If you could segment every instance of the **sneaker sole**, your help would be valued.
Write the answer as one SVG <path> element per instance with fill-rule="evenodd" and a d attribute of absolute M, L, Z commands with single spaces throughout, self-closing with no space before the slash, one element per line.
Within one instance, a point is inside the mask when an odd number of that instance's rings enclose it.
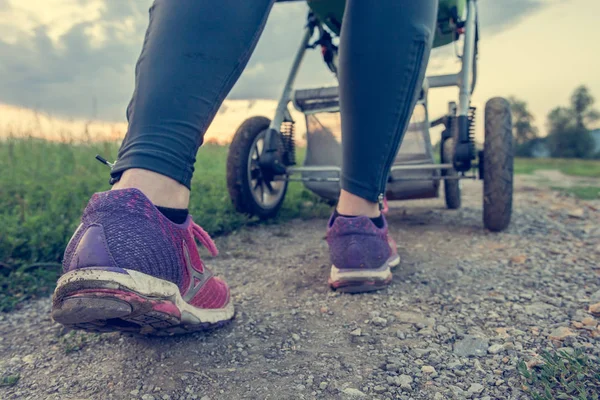
<path fill-rule="evenodd" d="M 340 292 L 349 293 L 358 293 L 374 291 L 382 289 L 388 286 L 392 279 L 391 267 L 392 268 L 400 264 L 400 257 L 397 253 L 389 259 L 383 266 L 377 269 L 364 269 L 360 270 L 352 269 L 340 269 L 332 265 L 328 282 L 332 289 Z"/>
<path fill-rule="evenodd" d="M 171 282 L 132 270 L 123 269 L 118 272 L 105 270 L 98 268 L 88 268 L 69 272 L 59 279 L 53 296 L 52 315 L 53 320 L 70 328 L 99 332 L 123 331 L 145 335 L 173 335 L 214 329 L 224 325 L 234 317 L 234 308 L 231 301 L 222 309 L 201 309 L 186 303 L 181 296 L 178 286 Z"/>

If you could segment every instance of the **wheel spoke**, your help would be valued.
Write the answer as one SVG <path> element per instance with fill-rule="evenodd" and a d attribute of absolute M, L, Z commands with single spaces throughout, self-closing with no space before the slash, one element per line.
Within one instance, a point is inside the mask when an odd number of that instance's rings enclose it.
<path fill-rule="evenodd" d="M 262 204 L 265 204 L 265 196 L 264 185 L 262 184 L 260 184 L 260 190 L 261 196 L 260 196 Z"/>
<path fill-rule="evenodd" d="M 272 185 L 271 186 L 271 182 L 265 180 L 264 183 L 267 188 L 268 189 L 270 194 L 273 194 L 275 190 L 274 189 Z"/>
<path fill-rule="evenodd" d="M 254 162 L 258 162 L 260 159 L 260 153 L 257 145 L 256 143 L 253 147 L 253 151 L 252 160 Z"/>

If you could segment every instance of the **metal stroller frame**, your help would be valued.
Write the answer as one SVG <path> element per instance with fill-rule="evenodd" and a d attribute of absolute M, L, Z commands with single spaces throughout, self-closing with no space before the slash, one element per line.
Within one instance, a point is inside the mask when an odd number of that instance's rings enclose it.
<path fill-rule="evenodd" d="M 423 108 L 425 117 L 421 128 L 412 123 L 410 129 L 421 130 L 425 145 L 424 158 L 414 161 L 397 159 L 391 169 L 386 196 L 393 200 L 434 197 L 438 196 L 439 181 L 443 180 L 447 207 L 451 209 L 460 208 L 460 179 L 485 179 L 484 167 L 492 170 L 485 176 L 490 183 L 484 193 L 484 225 L 491 230 L 502 230 L 508 225 L 512 206 L 512 130 L 508 104 L 505 99 L 495 98 L 486 103 L 486 143 L 484 151 L 477 151 L 474 142 L 475 108 L 471 106 L 471 97 L 477 80 L 478 26 L 477 0 L 466 0 L 466 18 L 457 24 L 457 35 L 465 35 L 460 71 L 455 74 L 426 76 L 417 106 Z M 331 184 L 340 181 L 341 169 L 339 165 L 295 165 L 294 121 L 288 108 L 290 102 L 307 117 L 319 113 L 339 113 L 339 102 L 337 87 L 299 90 L 293 90 L 294 83 L 307 50 L 321 46 L 324 60 L 329 69 L 337 76 L 337 47 L 333 44 L 332 36 L 313 12 L 309 12 L 307 23 L 272 120 L 250 118 L 241 126 L 232 143 L 228 163 L 228 186 L 231 198 L 238 211 L 266 218 L 274 217 L 283 201 L 288 181 L 302 181 L 309 190 L 332 202 L 336 200 L 339 189 L 331 191 Z M 459 89 L 458 102 L 449 102 L 448 113 L 430 122 L 427 110 L 427 101 L 430 88 L 455 87 Z M 441 163 L 435 163 L 428 128 L 444 124 L 441 145 Z M 256 131 L 251 145 L 235 142 L 248 129 Z M 484 152 L 507 153 L 500 161 L 492 158 L 485 163 Z M 247 163 L 240 161 L 246 148 L 251 148 Z M 425 187 L 417 189 L 415 181 L 426 182 Z M 316 32 L 319 39 L 310 43 Z M 260 183 L 261 198 L 256 195 Z M 298 0 L 278 0 L 279 3 Z M 507 182 L 503 185 L 497 182 L 503 179 Z"/>

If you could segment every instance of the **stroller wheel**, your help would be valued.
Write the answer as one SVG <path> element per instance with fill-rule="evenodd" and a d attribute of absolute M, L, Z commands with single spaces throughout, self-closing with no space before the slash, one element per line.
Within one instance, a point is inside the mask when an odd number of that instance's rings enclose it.
<path fill-rule="evenodd" d="M 227 162 L 227 184 L 230 197 L 235 209 L 239 212 L 264 219 L 272 218 L 277 214 L 284 200 L 288 183 L 284 176 L 274 177 L 264 173 L 259 164 L 260 157 L 264 144 L 266 132 L 269 128 L 270 120 L 264 117 L 251 117 L 242 123 L 238 129 L 233 139 L 229 150 Z M 283 142 L 277 155 L 282 159 L 284 150 Z M 274 180 L 278 178 L 283 180 Z"/>
<path fill-rule="evenodd" d="M 461 207 L 461 193 L 460 180 L 456 179 L 444 179 L 444 186 L 445 202 L 448 209 L 457 209 Z M 455 142 L 453 138 L 448 138 L 443 141 L 441 148 L 442 158 L 442 163 L 453 163 L 454 147 Z M 450 178 L 456 178 L 458 174 L 457 170 L 451 169 L 451 170 L 442 170 L 443 175 Z"/>
<path fill-rule="evenodd" d="M 509 225 L 512 212 L 513 186 L 513 142 L 511 112 L 509 103 L 503 98 L 497 97 L 487 101 L 485 109 L 485 136 L 483 166 L 483 218 L 484 226 L 491 231 L 502 231 Z"/>

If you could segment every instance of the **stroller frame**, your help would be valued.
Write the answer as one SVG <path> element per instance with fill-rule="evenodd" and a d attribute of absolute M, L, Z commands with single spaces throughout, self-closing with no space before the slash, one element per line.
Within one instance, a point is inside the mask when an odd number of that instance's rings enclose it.
<path fill-rule="evenodd" d="M 422 93 L 420 100 L 427 106 L 427 98 L 428 90 L 433 88 L 458 87 L 459 91 L 458 105 L 450 104 L 448 114 L 432 122 L 431 127 L 444 123 L 449 126 L 449 119 L 456 115 L 458 119 L 458 141 L 456 145 L 454 163 L 437 164 L 401 165 L 393 165 L 390 170 L 395 171 L 423 169 L 445 170 L 454 168 L 462 173 L 457 177 L 442 176 L 438 179 L 452 179 L 475 178 L 463 174 L 472 168 L 471 162 L 475 157 L 472 153 L 469 135 L 470 102 L 476 81 L 476 43 L 478 38 L 477 25 L 477 11 L 476 0 L 467 0 L 467 15 L 464 26 L 464 48 L 461 60 L 461 68 L 460 72 L 453 74 L 429 76 L 425 78 Z M 277 151 L 276 135 L 284 122 L 294 122 L 288 108 L 289 103 L 293 102 L 296 109 L 300 110 L 294 101 L 293 86 L 307 49 L 312 49 L 319 45 L 331 45 L 330 37 L 324 31 L 322 24 L 313 16 L 309 14 L 308 21 L 299 47 L 297 51 L 272 120 L 265 140 L 264 153 Z M 289 176 L 304 172 L 327 171 L 334 171 L 341 174 L 341 168 L 336 166 L 329 167 L 286 167 L 287 180 L 306 181 L 314 180 L 319 178 L 304 177 L 296 178 Z M 303 113 L 330 112 L 339 112 L 339 106 L 326 106 L 314 109 Z M 318 41 L 311 45 L 310 41 L 316 30 L 321 34 Z M 338 72 L 334 60 L 328 65 L 333 72 Z M 291 0 L 279 0 L 279 2 L 288 2 Z M 265 157 L 270 162 L 276 161 Z M 470 85 L 470 77 L 474 77 Z M 333 180 L 338 181 L 339 177 Z"/>
<path fill-rule="evenodd" d="M 477 61 L 479 33 L 477 0 L 466 0 L 466 19 L 456 22 L 455 40 L 464 35 L 460 72 L 453 74 L 426 76 L 417 104 L 424 106 L 427 129 L 423 134 L 431 151 L 429 128 L 444 124 L 440 146 L 441 162 L 436 164 L 431 156 L 431 163 L 396 163 L 391 167 L 390 176 L 397 171 L 431 171 L 422 178 L 418 176 L 394 177 L 394 181 L 426 180 L 434 182 L 435 194 L 415 198 L 437 197 L 439 182 L 443 180 L 447 208 L 455 209 L 460 207 L 460 179 L 484 179 L 484 226 L 493 231 L 503 230 L 509 224 L 512 207 L 513 158 L 512 153 L 512 124 L 509 105 L 505 99 L 495 97 L 487 102 L 485 116 L 485 142 L 483 151 L 476 151 L 474 140 L 475 108 L 471 106 L 471 98 L 477 79 Z M 296 52 L 273 118 L 251 117 L 242 124 L 236 133 L 229 151 L 227 176 L 229 194 L 237 211 L 269 219 L 276 215 L 283 201 L 289 181 L 302 181 L 306 186 L 312 182 L 340 182 L 341 167 L 335 165 L 295 166 L 294 121 L 288 107 L 290 103 L 306 115 L 326 112 L 339 113 L 339 100 L 336 87 L 300 90 L 294 90 L 294 84 L 307 50 L 321 46 L 325 63 L 337 78 L 337 49 L 324 23 L 310 10 L 300 44 Z M 428 118 L 427 103 L 430 88 L 458 87 L 458 102 L 450 102 L 446 114 L 432 121 Z M 335 176 L 319 177 L 316 173 L 329 173 Z M 319 38 L 310 43 L 316 32 Z M 484 153 L 492 153 L 493 157 L 484 157 Z M 312 191 L 325 198 L 322 194 L 307 186 Z M 260 197 L 255 193 L 260 184 Z M 277 0 L 277 2 L 287 2 L 299 0 Z M 383 195 L 378 199 L 383 206 Z"/>

